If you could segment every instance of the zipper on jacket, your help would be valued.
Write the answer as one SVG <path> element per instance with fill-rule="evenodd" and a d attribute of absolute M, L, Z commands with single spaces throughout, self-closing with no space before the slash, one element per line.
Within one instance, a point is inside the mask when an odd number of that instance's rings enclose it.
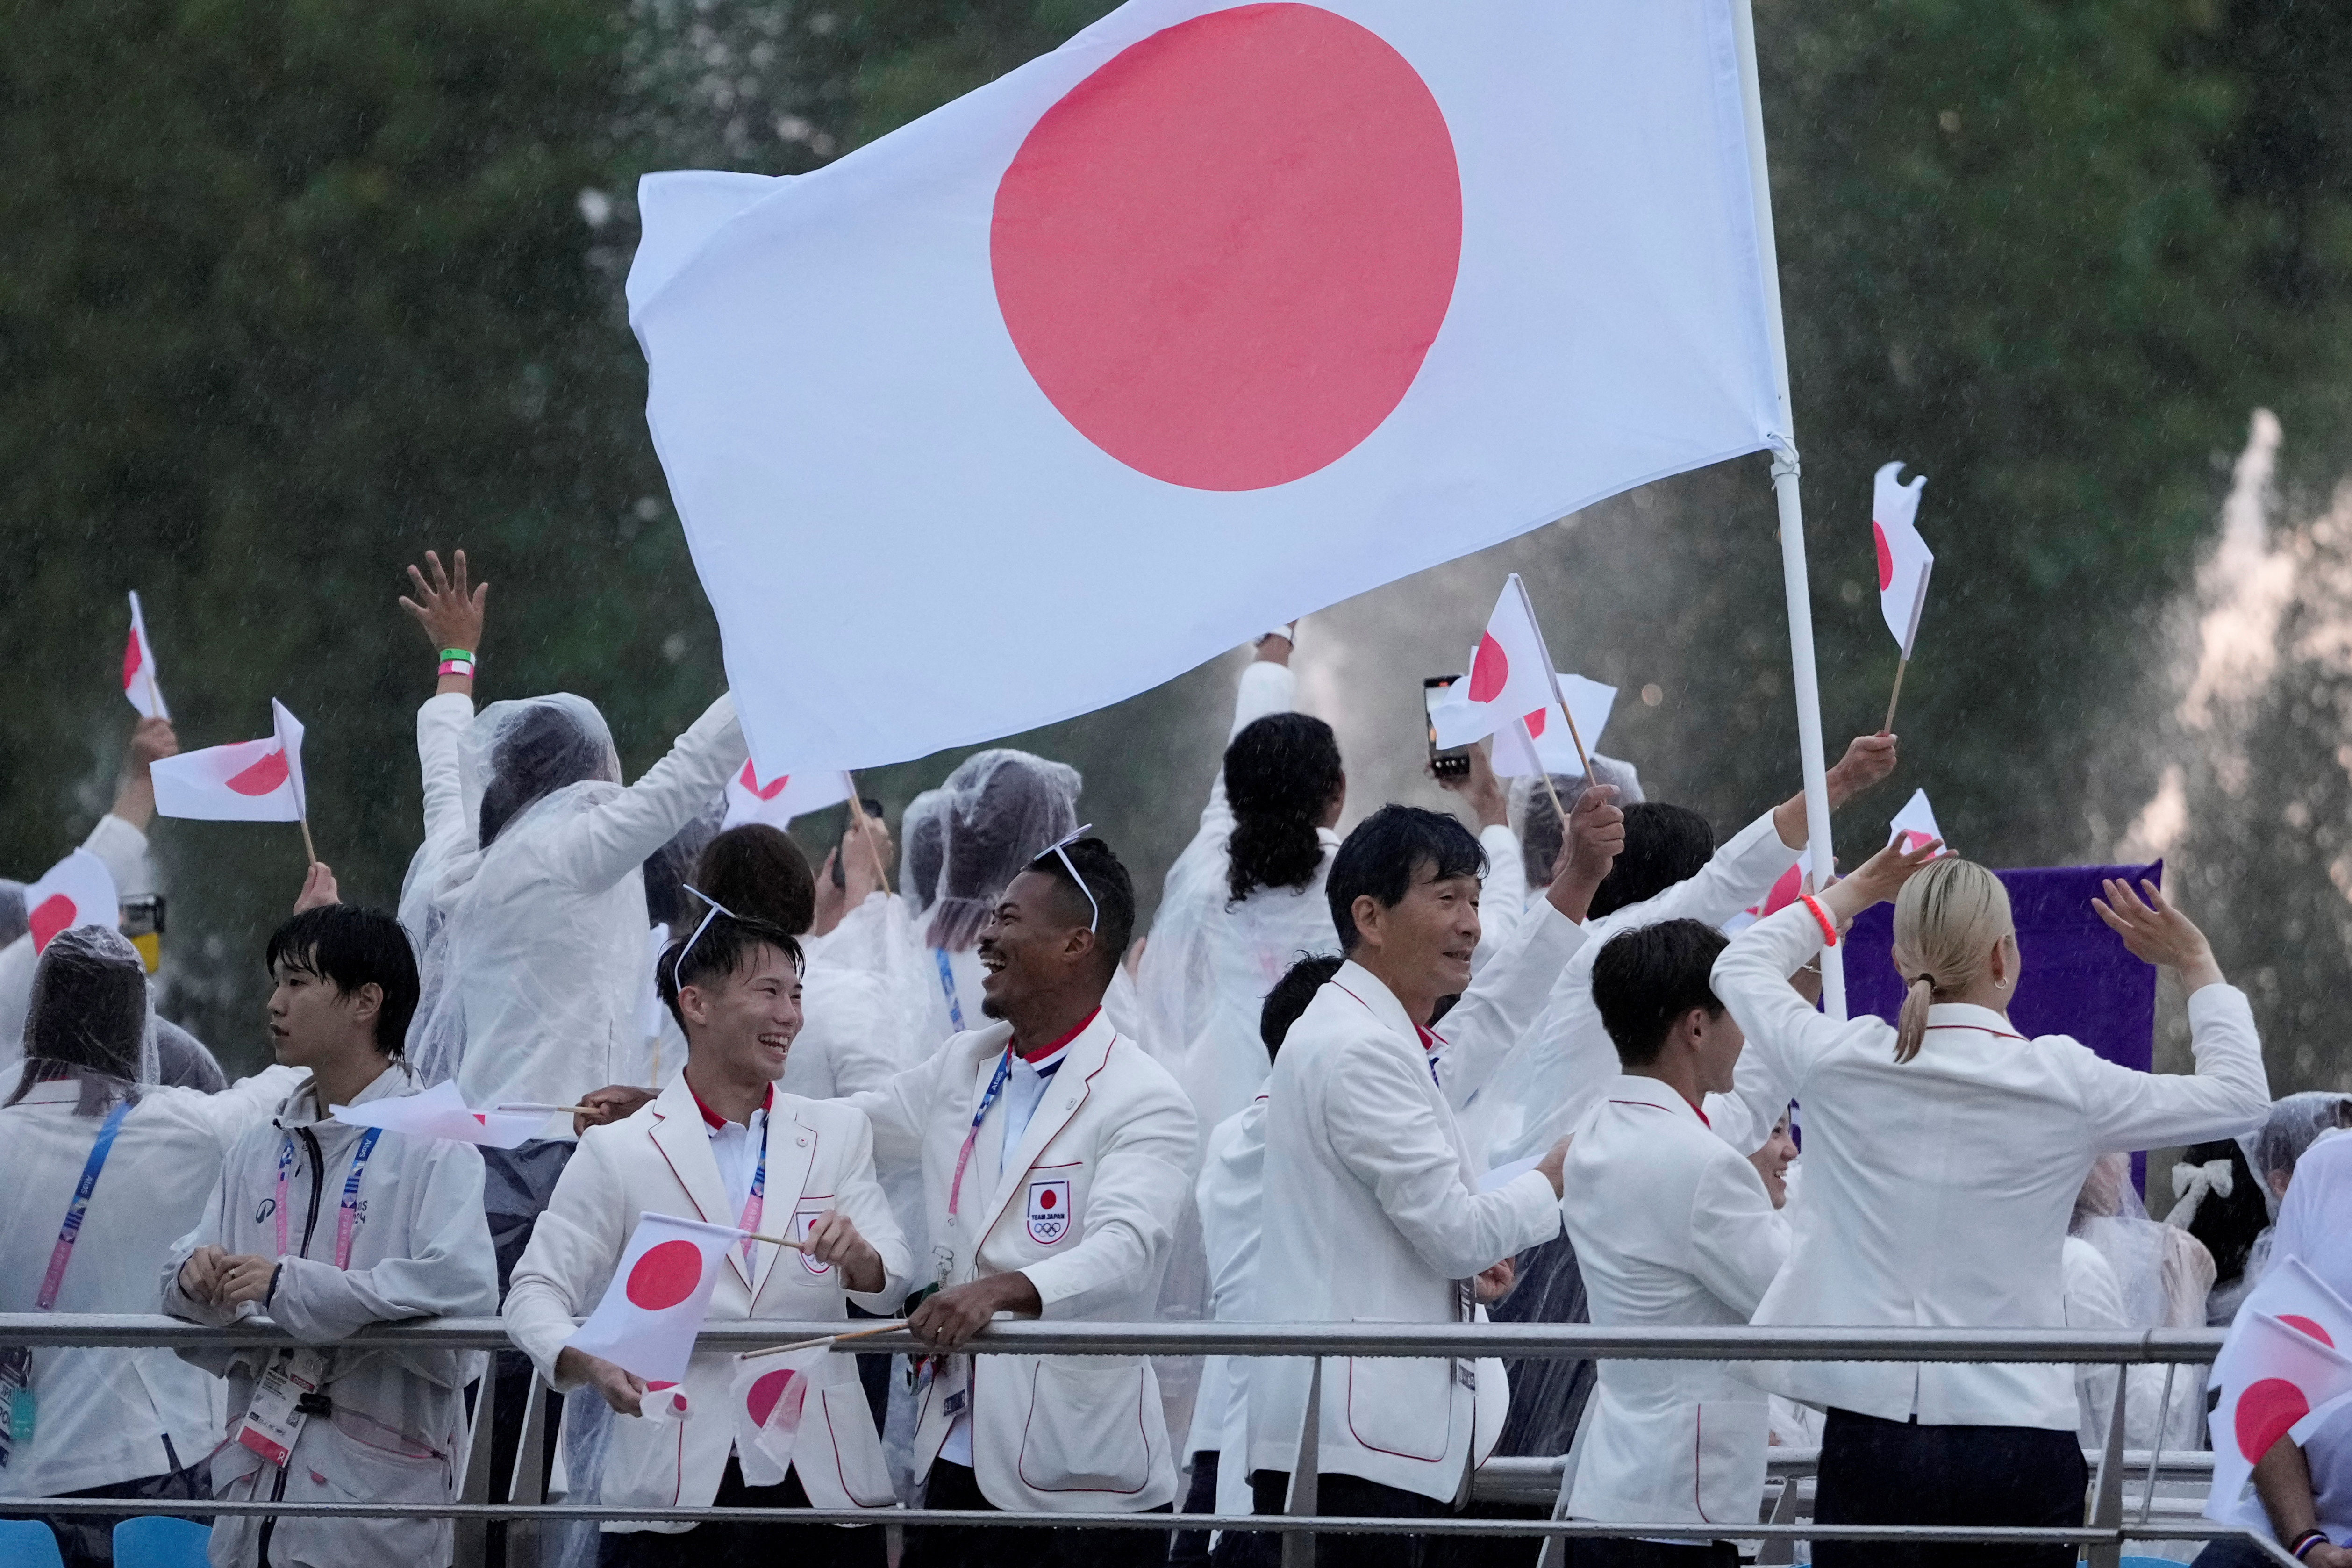
<path fill-rule="evenodd" d="M 301 1126 L 295 1130 L 305 1144 L 309 1156 L 313 1182 L 299 1256 L 306 1258 L 319 1219 L 323 1192 L 323 1157 L 320 1146 L 309 1126 Z"/>

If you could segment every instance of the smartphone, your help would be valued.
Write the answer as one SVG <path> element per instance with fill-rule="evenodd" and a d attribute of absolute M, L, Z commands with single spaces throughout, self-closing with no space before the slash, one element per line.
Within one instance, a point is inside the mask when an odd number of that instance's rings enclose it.
<path fill-rule="evenodd" d="M 874 797 L 863 797 L 861 804 L 866 816 L 878 820 L 885 816 L 882 803 Z M 832 881 L 836 888 L 845 888 L 845 873 L 840 856 L 834 857 Z M 856 825 L 845 820 L 845 829 Z"/>
<path fill-rule="evenodd" d="M 1437 741 L 1433 714 L 1447 690 L 1460 678 L 1456 676 L 1425 678 L 1423 684 L 1425 722 L 1430 762 L 1433 772 L 1440 779 L 1457 779 L 1466 777 L 1470 771 L 1470 753 L 1467 748 L 1440 749 Z"/>

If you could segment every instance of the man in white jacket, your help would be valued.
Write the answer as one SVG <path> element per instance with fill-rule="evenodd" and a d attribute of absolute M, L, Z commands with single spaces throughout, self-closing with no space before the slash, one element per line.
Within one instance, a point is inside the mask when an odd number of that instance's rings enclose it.
<path fill-rule="evenodd" d="M 610 1505 L 887 1509 L 897 1503 L 853 1355 L 827 1356 L 815 1372 L 788 1471 L 772 1479 L 772 1461 L 740 1445 L 732 1405 L 739 1357 L 723 1351 L 697 1352 L 684 1379 L 688 1417 L 656 1422 L 641 1415 L 642 1378 L 565 1343 L 604 1293 L 643 1213 L 672 1214 L 793 1238 L 801 1251 L 750 1240 L 732 1249 L 710 1300 L 708 1321 L 843 1320 L 848 1300 L 877 1312 L 891 1311 L 905 1297 L 909 1257 L 876 1176 L 866 1121 L 845 1105 L 776 1091 L 801 1021 L 798 943 L 779 927 L 716 912 L 663 954 L 662 996 L 687 1035 L 685 1068 L 656 1099 L 617 1124 L 587 1130 L 516 1268 L 504 1312 L 510 1336 L 558 1390 L 592 1389 L 609 1407 L 596 1501 Z M 882 1568 L 880 1531 L 717 1523 L 702 1525 L 633 1522 L 604 1524 L 600 1563 L 723 1568 L 786 1552 L 815 1568 Z"/>
<path fill-rule="evenodd" d="M 1259 1320 L 1457 1323 L 1481 1320 L 1485 1302 L 1509 1286 L 1508 1259 L 1558 1232 L 1562 1144 L 1534 1167 L 1486 1191 L 1430 1055 L 1443 1042 L 1428 1029 L 1439 1000 L 1468 988 L 1485 854 L 1452 816 L 1391 805 L 1358 826 L 1335 856 L 1327 889 L 1347 960 L 1292 1028 L 1270 1081 L 1255 1318 Z M 1323 1511 L 1412 1519 L 1449 1512 L 1466 1501 L 1470 1471 L 1498 1434 L 1508 1394 L 1499 1364 L 1453 1359 L 1330 1358 L 1321 1368 L 1318 1501 Z M 1252 1366 L 1248 1454 L 1255 1512 L 1283 1512 L 1301 1442 L 1311 1363 L 1265 1359 Z M 1340 1562 L 1418 1568 L 1425 1542 L 1412 1536 L 1351 1536 L 1325 1539 L 1319 1549 Z M 1616 849 L 1615 835 L 1578 835 L 1570 914 L 1579 918 Z"/>
<path fill-rule="evenodd" d="M 1648 1328 L 1745 1324 L 1788 1256 L 1788 1233 L 1754 1164 L 1709 1130 L 1704 1099 L 1729 1090 L 1744 1037 L 1709 987 L 1709 972 L 1726 940 L 1706 923 L 1682 919 L 1634 929 L 1609 940 L 1591 965 L 1593 998 L 1624 1068 L 1575 1129 L 1564 1174 L 1563 1221 L 1575 1247 L 1595 1325 Z M 1569 1547 L 1575 1568 L 1737 1568 L 1736 1537 L 1759 1519 L 1768 1434 L 1767 1396 L 1716 1362 L 1603 1360 L 1568 1509 L 1572 1518 L 1610 1521 L 1687 1521 L 1696 1527 L 1685 1544 L 1646 1539 L 1577 1539 Z"/>
<path fill-rule="evenodd" d="M 186 1358 L 228 1378 L 228 1426 L 211 1460 L 216 1497 L 237 1501 L 446 1503 L 453 1500 L 465 1424 L 462 1388 L 478 1373 L 479 1354 L 439 1350 L 337 1351 L 335 1342 L 373 1323 L 432 1316 L 486 1317 L 497 1309 L 495 1260 L 481 1205 L 481 1162 L 471 1146 L 355 1127 L 331 1119 L 331 1107 L 405 1095 L 415 1087 L 399 1056 L 418 986 L 413 953 L 392 916 L 336 903 L 299 913 L 270 938 L 270 1028 L 279 1062 L 310 1069 L 271 1123 L 251 1129 L 231 1152 L 203 1221 L 173 1247 L 161 1279 L 165 1311 L 214 1326 L 264 1313 L 299 1342 L 295 1349 L 189 1350 Z M 219 1518 L 209 1548 L 216 1568 L 349 1568 L 358 1563 L 447 1563 L 453 1536 L 448 1520 L 245 1516 Z"/>
<path fill-rule="evenodd" d="M 1106 843 L 1088 837 L 1046 849 L 1006 887 L 981 931 L 982 1008 L 998 1023 L 953 1037 L 930 1060 L 849 1101 L 871 1117 L 881 1159 L 920 1162 L 928 1200 L 931 1293 L 910 1318 L 910 1329 L 941 1353 L 923 1369 L 914 1458 L 930 1508 L 1129 1513 L 1171 1510 L 1176 1479 L 1156 1377 L 1145 1357 L 956 1355 L 999 1311 L 1053 1320 L 1149 1320 L 1192 1178 L 1197 1124 L 1181 1089 L 1138 1044 L 1115 1031 L 1100 1005 L 1133 929 L 1134 900 L 1128 875 Z M 1142 1568 L 1165 1559 L 1162 1532 L 930 1528 L 908 1532 L 905 1568 L 988 1568 L 999 1564 Z"/>

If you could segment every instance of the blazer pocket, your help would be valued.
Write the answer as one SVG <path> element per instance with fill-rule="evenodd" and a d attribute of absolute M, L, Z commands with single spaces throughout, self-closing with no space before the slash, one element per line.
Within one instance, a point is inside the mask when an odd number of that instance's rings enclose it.
<path fill-rule="evenodd" d="M 1036 1361 L 1017 1468 L 1024 1484 L 1045 1493 L 1088 1491 L 1124 1495 L 1141 1491 L 1150 1483 L 1152 1458 L 1146 1418 L 1146 1403 L 1153 1395 L 1141 1361 L 1087 1357 L 1045 1357 Z"/>
<path fill-rule="evenodd" d="M 1433 1464 L 1444 1459 L 1451 1443 L 1453 1364 L 1450 1361 L 1389 1358 L 1350 1358 L 1346 1363 L 1346 1412 L 1350 1436 L 1367 1450 Z"/>

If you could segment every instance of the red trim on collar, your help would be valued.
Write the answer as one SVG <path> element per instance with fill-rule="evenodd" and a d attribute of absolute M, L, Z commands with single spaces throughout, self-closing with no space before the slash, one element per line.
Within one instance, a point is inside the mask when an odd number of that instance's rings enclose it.
<path fill-rule="evenodd" d="M 1446 1044 L 1444 1040 L 1429 1028 L 1417 1024 L 1414 1026 L 1422 1047 L 1425 1052 L 1433 1050 Z"/>
<path fill-rule="evenodd" d="M 689 1081 L 687 1086 L 708 1129 L 715 1132 L 729 1124 L 727 1118 L 722 1117 L 703 1101 Z M 761 1109 L 772 1114 L 774 1089 L 772 1082 L 767 1089 Z"/>
<path fill-rule="evenodd" d="M 1016 1040 L 1014 1044 L 1016 1053 L 1032 1064 L 1058 1054 L 1088 1027 L 1102 1012 L 1099 1005 L 1075 1027 L 1057 1039 L 1042 1047 L 1033 1049 L 1022 1047 Z"/>
<path fill-rule="evenodd" d="M 2022 1041 L 2026 1038 L 2021 1035 L 1995 1029 L 1983 1026 L 1955 1024 L 1930 1024 L 1925 1026 L 1927 1030 L 1957 1030 L 1986 1033 L 1996 1037 Z"/>

